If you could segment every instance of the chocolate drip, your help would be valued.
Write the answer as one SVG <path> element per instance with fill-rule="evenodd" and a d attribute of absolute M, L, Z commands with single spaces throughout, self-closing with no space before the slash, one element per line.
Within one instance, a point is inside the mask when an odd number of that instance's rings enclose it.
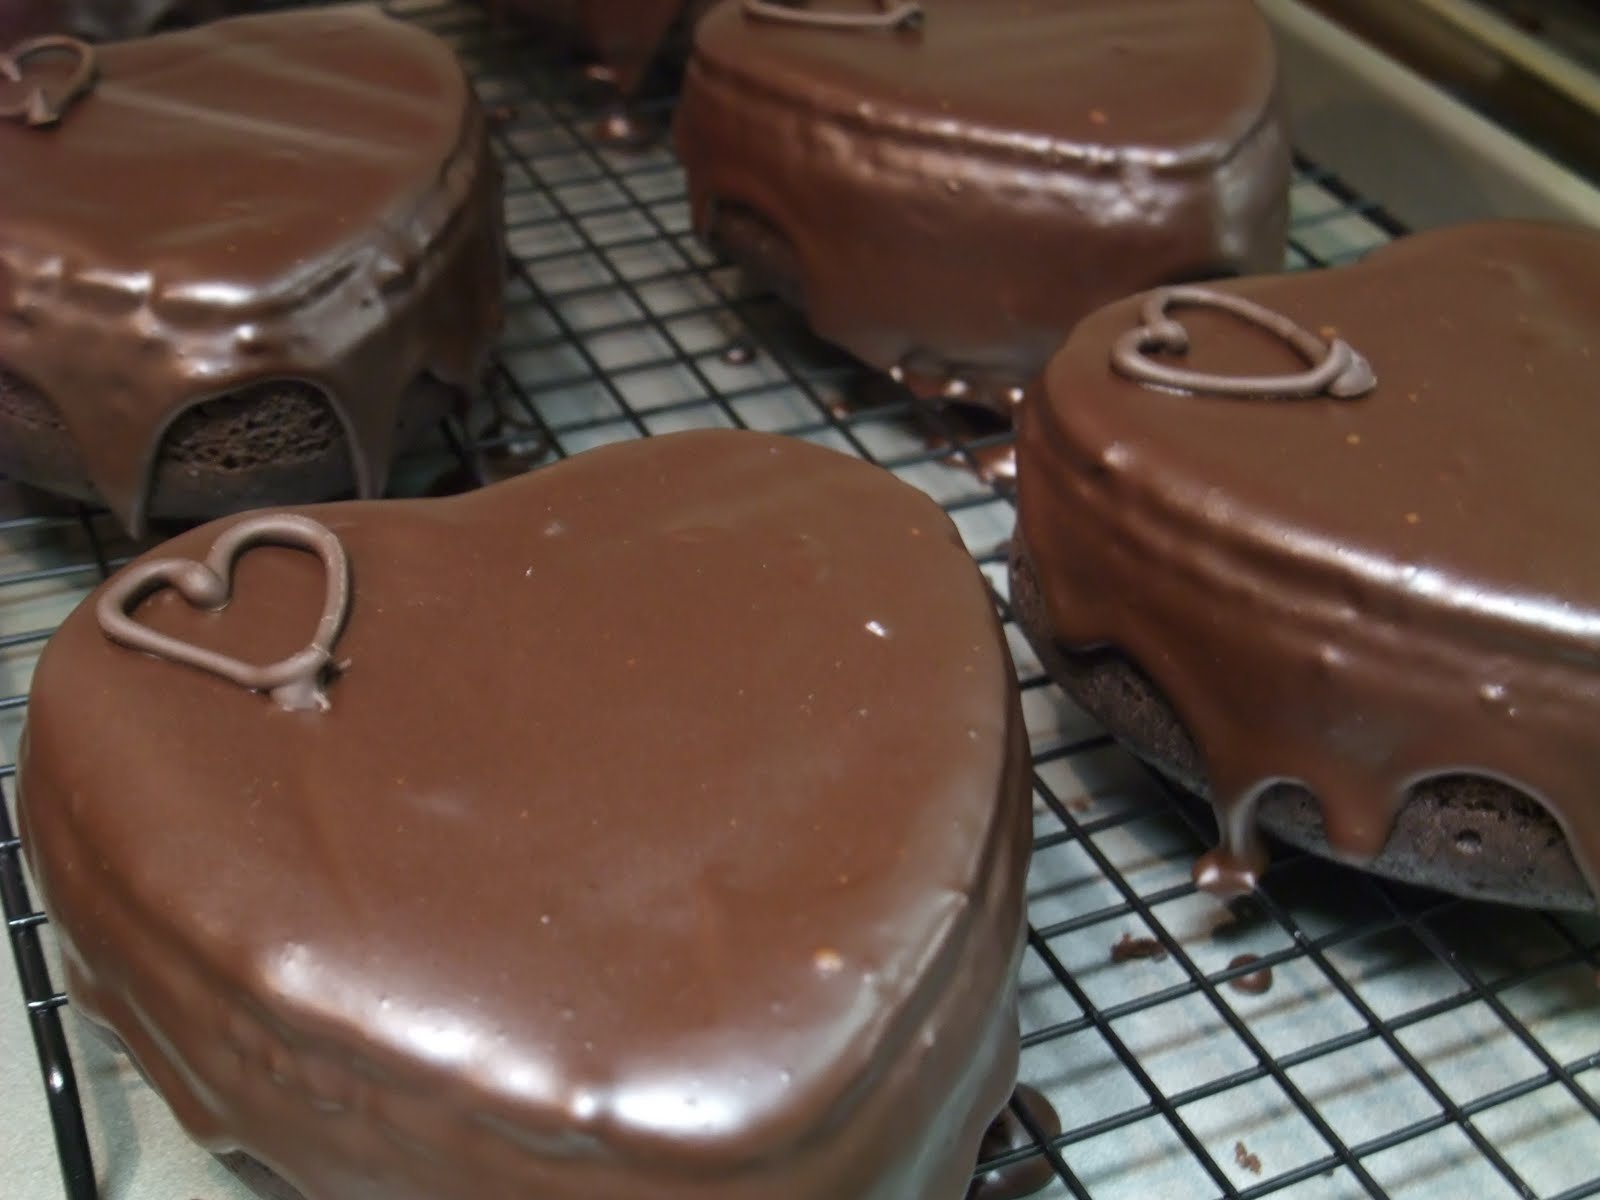
<path fill-rule="evenodd" d="M 1577 551 L 1599 537 L 1592 494 L 1593 447 L 1600 444 L 1600 411 L 1593 402 L 1593 351 L 1600 324 L 1600 237 L 1584 229 L 1503 222 L 1420 235 L 1381 250 L 1356 267 L 1215 285 L 1362 346 L 1379 380 L 1367 399 L 1246 406 L 1151 390 L 1106 370 L 1107 348 L 1137 320 L 1139 298 L 1108 307 L 1078 328 L 1045 375 L 1046 403 L 1032 407 L 1019 439 L 1019 529 L 1056 635 L 1070 647 L 1115 646 L 1141 665 L 1169 699 L 1200 751 L 1223 842 L 1201 865 L 1201 881 L 1225 893 L 1252 885 L 1264 859 L 1253 825 L 1256 800 L 1274 782 L 1295 781 L 1318 798 L 1328 843 L 1342 856 L 1366 860 L 1382 849 L 1409 790 L 1420 781 L 1465 773 L 1508 783 L 1545 805 L 1565 832 L 1577 864 L 1600 896 L 1600 747 L 1600 574 L 1594 557 Z M 1197 369 L 1228 374 L 1267 373 L 1291 356 L 1231 318 L 1196 310 L 1190 347 Z"/>
<path fill-rule="evenodd" d="M 0 362 L 37 388 L 58 410 L 96 490 L 129 529 L 139 531 L 162 439 L 190 407 L 269 378 L 296 379 L 325 393 L 349 443 L 360 494 L 381 494 L 393 449 L 397 410 L 410 384 L 428 375 L 466 393 L 474 390 L 504 303 L 499 175 L 488 151 L 481 112 L 454 57 L 439 40 L 365 9 L 339 9 L 245 18 L 101 49 L 99 86 L 47 140 L 0 124 L 0 189 L 8 198 L 0 224 L 0 316 Z M 340 194 L 338 206 L 320 202 L 330 189 Z"/>
<path fill-rule="evenodd" d="M 965 1200 L 1017 1200 L 1041 1190 L 1056 1179 L 1055 1171 L 1027 1126 L 1017 1115 L 1016 1109 L 1019 1105 L 1046 1140 L 1060 1136 L 1062 1128 L 1059 1116 L 1048 1099 L 1031 1086 L 1018 1083 L 1010 1102 L 985 1131 L 979 1154 L 981 1173 L 971 1183 Z M 982 1164 L 1022 1151 L 1032 1151 L 1027 1157 L 982 1171 Z"/>

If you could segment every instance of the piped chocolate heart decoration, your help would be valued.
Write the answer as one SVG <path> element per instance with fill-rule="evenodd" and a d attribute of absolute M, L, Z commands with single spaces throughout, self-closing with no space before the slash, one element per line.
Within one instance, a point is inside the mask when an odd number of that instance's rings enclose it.
<path fill-rule="evenodd" d="M 104 635 L 120 645 L 210 672 L 251 691 L 266 691 L 280 707 L 291 710 L 327 710 L 330 705 L 321 685 L 332 664 L 332 648 L 345 623 L 350 600 L 350 575 L 347 557 L 338 537 L 327 527 L 307 517 L 291 514 L 264 514 L 235 522 L 216 539 L 203 562 L 184 558 L 161 558 L 130 567 L 103 590 L 95 612 Z M 163 587 L 172 587 L 191 605 L 218 612 L 231 600 L 233 570 L 243 551 L 267 543 L 307 550 L 323 559 L 327 578 L 324 606 L 312 638 L 305 648 L 268 666 L 251 664 L 162 633 L 133 619 L 130 612 L 142 598 Z"/>
<path fill-rule="evenodd" d="M 14 85 L 22 85 L 27 81 L 22 67 L 28 62 L 51 55 L 70 55 L 76 60 L 73 70 L 58 87 L 47 89 L 42 83 L 25 90 L 21 98 L 9 105 L 0 105 L 0 119 L 19 119 L 31 127 L 41 128 L 56 125 L 70 106 L 92 90 L 97 76 L 95 49 L 87 43 L 66 36 L 52 35 L 26 40 L 0 56 L 0 79 Z"/>
<path fill-rule="evenodd" d="M 793 3 L 778 3 L 771 0 L 744 0 L 743 11 L 747 17 L 818 28 L 841 30 L 911 30 L 920 28 L 926 17 L 921 5 L 912 0 L 886 7 L 884 0 L 878 0 L 878 11 L 865 13 L 812 10 Z"/>
<path fill-rule="evenodd" d="M 1185 392 L 1239 398 L 1307 398 L 1323 395 L 1341 399 L 1359 398 L 1374 390 L 1377 380 L 1368 362 L 1341 339 L 1326 341 L 1303 328 L 1284 315 L 1235 295 L 1200 287 L 1186 286 L 1159 289 L 1151 293 L 1141 308 L 1142 325 L 1116 340 L 1110 358 L 1115 371 L 1140 383 Z M 1186 354 L 1190 343 L 1187 328 L 1167 316 L 1168 309 L 1181 306 L 1210 308 L 1226 312 L 1279 337 L 1310 365 L 1300 374 L 1233 376 L 1188 370 L 1152 360 L 1148 353 Z"/>

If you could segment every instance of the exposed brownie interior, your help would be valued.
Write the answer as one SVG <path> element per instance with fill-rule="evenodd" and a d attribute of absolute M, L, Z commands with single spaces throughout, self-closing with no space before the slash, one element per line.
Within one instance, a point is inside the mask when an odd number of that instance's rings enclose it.
<path fill-rule="evenodd" d="M 1492 778 L 1462 774 L 1431 778 L 1413 788 L 1380 855 L 1363 867 L 1381 875 L 1472 897 L 1535 907 L 1592 910 L 1598 906 L 1573 858 L 1561 828 L 1543 805 L 1518 789 Z M 1117 650 L 1074 651 L 1051 638 L 1027 557 L 1014 548 L 1011 560 L 1011 600 L 1019 622 L 1048 673 L 1112 735 L 1177 784 L 1200 797 L 1208 796 L 1204 767 L 1195 744 L 1161 690 L 1138 665 Z M 1290 844 L 1331 858 L 1318 802 L 1304 787 L 1277 784 L 1264 795 L 1259 810 L 1260 826 Z"/>
<path fill-rule="evenodd" d="M 159 518 L 191 519 L 261 506 L 325 499 L 354 491 L 355 481 L 347 439 L 326 397 L 317 387 L 297 380 L 267 380 L 198 404 L 181 413 L 163 437 L 154 476 L 149 512 Z M 99 499 L 57 408 L 24 378 L 0 365 L 0 473 L 41 489 L 92 502 Z M 454 393 L 431 378 L 421 377 L 408 390 L 399 411 L 397 445 L 404 446 L 445 413 Z"/>

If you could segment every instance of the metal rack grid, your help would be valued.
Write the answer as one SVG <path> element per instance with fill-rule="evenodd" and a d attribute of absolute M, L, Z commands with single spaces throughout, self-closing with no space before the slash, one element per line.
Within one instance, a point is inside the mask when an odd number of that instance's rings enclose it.
<path fill-rule="evenodd" d="M 1380 882 L 1306 855 L 1280 851 L 1255 900 L 1229 909 L 1193 889 L 1188 867 L 1213 834 L 1209 815 L 1121 752 L 1043 676 L 1006 606 L 1005 552 L 1014 513 L 1003 457 L 1010 435 L 925 407 L 808 336 L 792 314 L 707 253 L 690 235 L 681 175 L 669 149 L 611 150 L 592 137 L 601 113 L 570 66 L 543 60 L 528 40 L 449 0 L 402 0 L 389 6 L 453 42 L 478 81 L 504 164 L 513 266 L 508 324 L 494 371 L 494 399 L 402 461 L 394 488 L 405 495 L 467 487 L 604 443 L 696 426 L 746 426 L 810 439 L 879 464 L 931 494 L 951 515 L 993 588 L 1018 667 L 1035 764 L 1035 846 L 1021 1003 L 1024 1078 L 1052 1099 L 1063 1129 L 1051 1138 L 1018 1112 L 1038 1144 L 1006 1158 L 1045 1157 L 1056 1178 L 1043 1197 L 1430 1197 L 1462 1192 L 1569 1200 L 1600 1195 L 1600 920 L 1497 909 Z M 44 916 L 32 906 L 11 812 L 15 752 L 34 658 L 63 613 L 137 550 L 102 512 L 46 507 L 0 482 L 0 866 L 0 893 L 69 1200 L 133 1193 L 82 1104 Z M 1293 191 L 1292 268 L 1342 264 L 1403 231 L 1315 164 L 1300 162 Z M 1274 977 L 1267 992 L 1240 991 L 1237 980 L 1267 967 Z M 672 102 L 665 98 L 642 107 L 664 125 Z M 1138 955 L 1111 954 L 1130 935 Z"/>

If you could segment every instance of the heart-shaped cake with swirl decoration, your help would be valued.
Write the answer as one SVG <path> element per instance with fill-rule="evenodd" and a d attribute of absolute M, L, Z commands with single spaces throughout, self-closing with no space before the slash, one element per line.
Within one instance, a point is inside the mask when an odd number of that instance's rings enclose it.
<path fill-rule="evenodd" d="M 1046 372 L 1019 431 L 1019 531 L 1013 545 L 1012 591 L 1020 621 L 1050 671 L 1117 735 L 1178 783 L 1211 798 L 1221 844 L 1198 863 L 1196 881 L 1224 895 L 1251 889 L 1267 862 L 1257 828 L 1392 877 L 1482 898 L 1590 910 L 1600 892 L 1600 511 L 1593 480 L 1600 453 L 1600 234 L 1579 228 L 1505 221 L 1404 238 L 1353 266 L 1160 291 L 1105 307 L 1075 330 Z"/>
<path fill-rule="evenodd" d="M 128 566 L 74 612 L 45 649 L 34 678 L 19 776 L 24 848 L 61 944 L 72 1008 L 115 1035 L 196 1140 L 258 1179 L 313 1200 L 962 1200 L 987 1129 L 1011 1095 L 1017 1067 L 1016 971 L 1022 947 L 1031 779 L 1015 681 L 988 589 L 947 517 L 925 496 L 872 465 L 794 439 L 712 430 L 612 446 L 465 496 L 420 501 L 352 502 L 224 520 L 188 531 Z"/>
<path fill-rule="evenodd" d="M 500 172 L 490 152 L 483 114 L 459 61 L 439 38 L 364 6 L 340 6 L 219 21 L 199 28 L 96 47 L 55 36 L 0 47 L 0 382 L 0 475 L 79 500 L 103 502 L 136 534 L 153 518 L 204 519 L 263 505 L 312 502 L 346 494 L 382 495 L 393 454 L 476 391 L 503 313 L 504 245 Z"/>
<path fill-rule="evenodd" d="M 1072 325 L 1105 303 L 1146 287 L 1278 269 L 1283 264 L 1291 169 L 1285 112 L 1272 30 L 1250 0 L 730 0 L 701 18 L 673 126 L 698 236 L 798 309 L 813 332 L 928 401 L 986 405 L 1006 418 Z"/>

